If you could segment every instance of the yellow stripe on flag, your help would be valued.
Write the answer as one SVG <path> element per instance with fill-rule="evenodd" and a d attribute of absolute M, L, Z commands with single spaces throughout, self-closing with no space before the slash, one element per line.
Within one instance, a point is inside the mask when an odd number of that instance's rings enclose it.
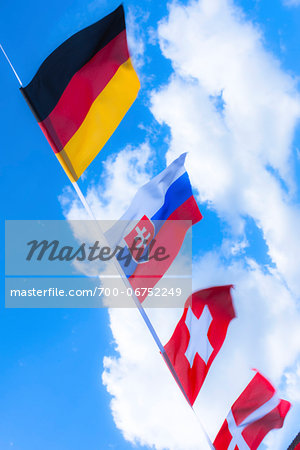
<path fill-rule="evenodd" d="M 70 179 L 73 182 L 77 180 L 103 147 L 115 130 L 134 101 L 140 88 L 140 82 L 129 58 L 126 62 L 121 65 L 115 74 L 93 103 L 85 119 L 77 131 L 68 142 L 63 150 L 56 155 Z"/>

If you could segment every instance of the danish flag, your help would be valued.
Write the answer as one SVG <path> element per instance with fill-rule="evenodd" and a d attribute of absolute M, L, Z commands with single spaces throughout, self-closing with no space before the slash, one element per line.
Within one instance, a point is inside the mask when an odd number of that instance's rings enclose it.
<path fill-rule="evenodd" d="M 274 388 L 269 381 L 258 372 L 257 372 L 246 388 L 235 402 L 232 407 L 219 432 L 214 441 L 214 446 L 216 450 L 256 450 L 267 433 L 274 428 L 282 428 L 285 417 L 289 410 L 291 405 L 288 401 L 279 398 Z"/>
<path fill-rule="evenodd" d="M 193 405 L 202 386 L 209 369 L 214 359 L 221 348 L 226 336 L 229 323 L 235 317 L 235 313 L 230 292 L 232 285 L 213 287 L 195 292 L 187 299 L 182 317 L 178 323 L 172 336 L 168 343 L 164 347 L 165 351 L 173 367 L 179 382 L 185 394 L 191 405 Z"/>

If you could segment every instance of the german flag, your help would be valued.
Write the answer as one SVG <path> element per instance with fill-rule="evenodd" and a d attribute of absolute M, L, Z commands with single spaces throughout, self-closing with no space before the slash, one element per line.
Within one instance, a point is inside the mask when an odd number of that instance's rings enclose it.
<path fill-rule="evenodd" d="M 73 35 L 50 54 L 42 64 L 31 82 L 21 90 L 48 141 L 67 174 L 72 182 L 76 181 L 96 156 L 113 133 L 134 101 L 140 88 L 140 83 L 132 65 L 128 50 L 123 6 L 121 4 L 115 11 L 94 24 Z"/>

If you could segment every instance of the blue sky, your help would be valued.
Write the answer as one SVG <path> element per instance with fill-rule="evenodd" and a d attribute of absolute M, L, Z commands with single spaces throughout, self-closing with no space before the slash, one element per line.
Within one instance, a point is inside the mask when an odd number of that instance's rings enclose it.
<path fill-rule="evenodd" d="M 227 413 L 228 408 L 249 380 L 251 367 L 257 367 L 277 385 L 282 396 L 295 404 L 283 429 L 270 434 L 260 449 L 285 449 L 297 433 L 300 408 L 300 321 L 299 307 L 300 287 L 298 278 L 300 149 L 299 119 L 300 115 L 299 79 L 300 1 L 235 1 L 215 0 L 173 4 L 146 1 L 124 3 L 131 50 L 142 86 L 137 100 L 115 133 L 85 173 L 80 185 L 99 218 L 118 218 L 128 205 L 137 188 L 182 152 L 189 151 L 187 166 L 204 220 L 194 228 L 194 288 L 230 282 L 236 284 L 235 301 L 239 319 L 232 327 L 231 334 L 201 394 L 196 410 L 213 438 Z M 0 449 L 34 450 L 45 449 L 125 449 L 146 447 L 180 449 L 199 448 L 200 436 L 166 372 L 142 324 L 135 322 L 130 335 L 127 324 L 136 319 L 133 311 L 112 310 L 5 310 L 3 294 L 0 321 L 1 344 L 0 399 Z M 62 219 L 66 217 L 84 217 L 63 172 L 19 92 L 17 82 L 2 55 L 0 59 L 2 161 L 0 181 L 5 204 L 2 210 L 3 219 Z M 28 83 L 43 59 L 68 36 L 107 14 L 119 4 L 115 1 L 53 1 L 48 5 L 33 0 L 26 2 L 3 3 L 0 7 L 0 41 L 11 59 L 24 85 Z M 165 323 L 159 312 L 151 311 L 152 318 L 165 342 L 177 322 L 178 311 L 170 311 Z"/>

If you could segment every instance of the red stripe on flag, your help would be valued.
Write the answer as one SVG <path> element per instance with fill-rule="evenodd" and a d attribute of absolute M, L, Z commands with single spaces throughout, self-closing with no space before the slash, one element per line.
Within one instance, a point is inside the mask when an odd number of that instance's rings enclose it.
<path fill-rule="evenodd" d="M 193 225 L 200 221 L 203 217 L 201 213 L 194 197 L 195 196 L 192 196 L 187 200 L 169 216 L 167 220 L 189 220 L 193 223 L 190 224 Z"/>
<path fill-rule="evenodd" d="M 115 74 L 120 66 L 129 58 L 126 35 L 125 29 L 102 49 L 86 64 L 73 76 L 54 109 L 44 121 L 39 124 L 55 153 L 61 151 L 78 129 L 83 122 L 91 106 L 96 99 Z"/>

